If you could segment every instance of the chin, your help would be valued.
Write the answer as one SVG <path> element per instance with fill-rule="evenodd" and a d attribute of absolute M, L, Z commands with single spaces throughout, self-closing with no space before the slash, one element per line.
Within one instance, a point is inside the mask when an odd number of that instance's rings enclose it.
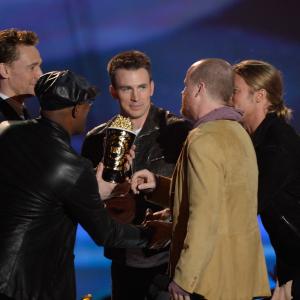
<path fill-rule="evenodd" d="M 180 114 L 183 116 L 185 116 L 185 112 L 183 108 L 180 109 Z"/>
<path fill-rule="evenodd" d="M 185 109 L 182 108 L 180 111 L 181 115 L 186 118 L 189 119 L 190 119 L 190 117 L 188 113 Z"/>
<path fill-rule="evenodd" d="M 134 119 L 138 119 L 142 117 L 144 115 L 143 112 L 139 111 L 132 111 L 134 112 L 130 112 L 128 115 L 129 118 Z"/>

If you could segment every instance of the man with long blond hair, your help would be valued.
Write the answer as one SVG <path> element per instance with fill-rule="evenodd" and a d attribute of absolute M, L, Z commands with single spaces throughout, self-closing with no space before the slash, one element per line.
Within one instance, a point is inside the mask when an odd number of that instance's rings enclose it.
<path fill-rule="evenodd" d="M 300 217 L 300 161 L 299 157 L 300 149 L 300 139 L 296 132 L 287 122 L 291 116 L 291 111 L 285 104 L 283 97 L 283 84 L 281 73 L 273 66 L 267 62 L 255 60 L 246 60 L 234 65 L 235 79 L 235 89 L 233 100 L 235 107 L 241 109 L 244 113 L 242 121 L 245 127 L 251 136 L 255 147 L 259 167 L 258 212 L 261 216 L 262 222 L 267 231 L 276 254 L 276 258 L 278 285 L 275 290 L 272 300 L 279 300 L 300 299 Z"/>

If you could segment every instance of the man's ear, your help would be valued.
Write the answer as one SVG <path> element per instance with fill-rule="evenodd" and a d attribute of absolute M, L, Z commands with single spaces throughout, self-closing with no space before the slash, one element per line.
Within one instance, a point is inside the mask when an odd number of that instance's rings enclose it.
<path fill-rule="evenodd" d="M 116 90 L 113 86 L 114 85 L 110 85 L 109 87 L 109 91 L 111 95 L 114 99 L 118 99 L 117 91 Z"/>
<path fill-rule="evenodd" d="M 259 89 L 259 90 L 255 92 L 255 100 L 258 104 L 259 103 L 266 100 L 267 98 L 266 90 L 264 89 Z"/>
<path fill-rule="evenodd" d="M 5 63 L 0 63 L 0 76 L 3 80 L 4 79 L 8 78 L 9 74 L 7 67 Z"/>
<path fill-rule="evenodd" d="M 196 92 L 194 97 L 197 97 L 199 94 L 201 90 L 202 89 L 206 86 L 205 85 L 203 82 L 199 82 L 197 85 L 197 92 Z"/>
<path fill-rule="evenodd" d="M 155 85 L 153 80 L 152 79 L 150 83 L 151 95 L 150 93 L 151 97 L 152 97 L 154 93 Z"/>
<path fill-rule="evenodd" d="M 267 97 L 267 93 L 265 89 L 261 89 L 255 92 L 255 101 L 256 103 L 260 103 L 264 109 L 268 109 L 268 108 L 270 105 L 270 103 Z"/>

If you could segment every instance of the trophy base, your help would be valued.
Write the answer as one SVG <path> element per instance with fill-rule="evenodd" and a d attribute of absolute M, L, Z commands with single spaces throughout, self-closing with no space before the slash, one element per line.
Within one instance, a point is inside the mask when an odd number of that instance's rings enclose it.
<path fill-rule="evenodd" d="M 124 172 L 120 171 L 113 170 L 104 168 L 102 176 L 103 179 L 108 182 L 119 183 L 121 183 L 125 181 L 125 176 Z"/>

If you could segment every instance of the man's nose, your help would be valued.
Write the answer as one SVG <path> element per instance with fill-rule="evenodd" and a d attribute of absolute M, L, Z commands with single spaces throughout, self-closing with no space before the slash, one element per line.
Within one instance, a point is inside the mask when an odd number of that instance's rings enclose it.
<path fill-rule="evenodd" d="M 131 95 L 131 100 L 135 100 L 134 101 L 138 100 L 138 90 L 137 89 L 133 89 Z"/>
<path fill-rule="evenodd" d="M 36 71 L 35 76 L 38 80 L 43 73 L 41 67 L 38 67 Z"/>

